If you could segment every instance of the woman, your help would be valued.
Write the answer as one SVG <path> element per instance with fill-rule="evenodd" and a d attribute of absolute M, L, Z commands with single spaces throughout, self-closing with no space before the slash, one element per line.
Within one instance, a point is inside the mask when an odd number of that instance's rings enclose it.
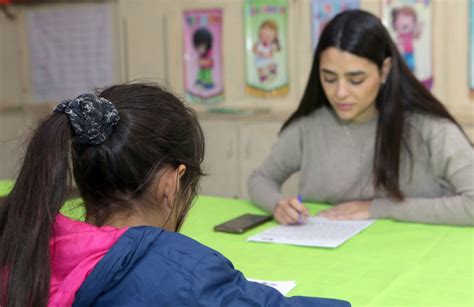
<path fill-rule="evenodd" d="M 250 177 L 248 183 L 249 194 L 252 201 L 272 213 L 280 224 L 294 224 L 308 216 L 308 211 L 297 198 L 281 195 L 280 186 L 293 172 L 301 171 L 299 191 L 304 200 L 335 204 L 333 208 L 323 211 L 319 215 L 332 219 L 368 219 L 385 218 L 424 223 L 464 225 L 474 225 L 474 175 L 473 148 L 460 126 L 441 103 L 413 76 L 386 30 L 378 18 L 367 12 L 355 10 L 341 13 L 328 23 L 320 37 L 307 86 L 298 108 L 285 122 L 270 155 Z"/>
<path fill-rule="evenodd" d="M 286 298 L 274 289 L 248 281 L 219 253 L 175 232 L 179 229 L 197 192 L 204 152 L 204 138 L 195 113 L 172 94 L 153 84 L 114 85 L 98 94 L 85 94 L 62 103 L 39 126 L 29 144 L 21 170 L 12 191 L 0 206 L 0 306 L 185 306 L 287 306 L 299 305 L 349 306 L 345 301 L 300 297 Z M 73 221 L 58 212 L 68 194 L 67 187 L 71 171 L 85 204 L 86 222 Z"/>

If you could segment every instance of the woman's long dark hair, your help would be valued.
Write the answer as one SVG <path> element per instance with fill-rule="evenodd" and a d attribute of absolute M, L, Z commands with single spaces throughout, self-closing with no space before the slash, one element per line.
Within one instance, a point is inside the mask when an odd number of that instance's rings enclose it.
<path fill-rule="evenodd" d="M 0 307 L 47 306 L 50 281 L 50 256 L 49 243 L 53 236 L 52 229 L 55 218 L 67 196 L 71 180 L 70 164 L 75 181 L 86 206 L 87 217 L 100 226 L 112 214 L 131 211 L 130 204 L 144 196 L 151 184 L 161 172 L 168 168 L 176 168 L 181 164 L 186 165 L 186 171 L 179 181 L 179 188 L 173 209 L 175 228 L 179 228 L 198 190 L 198 182 L 202 174 L 201 163 L 204 157 L 204 140 L 202 131 L 194 111 L 173 95 L 156 84 L 130 84 L 113 86 L 103 91 L 98 95 L 114 103 L 120 117 L 120 121 L 111 135 L 99 146 L 82 146 L 71 142 L 73 132 L 67 114 L 51 114 L 40 124 L 29 143 L 24 161 L 12 192 L 8 195 L 0 207 Z"/>
<path fill-rule="evenodd" d="M 384 190 L 392 198 L 402 200 L 404 196 L 399 187 L 399 174 L 401 150 L 403 144 L 407 144 L 404 133 L 406 112 L 417 112 L 447 119 L 453 122 L 462 130 L 460 126 L 441 103 L 418 81 L 408 68 L 397 49 L 388 32 L 377 17 L 367 12 L 359 10 L 352 10 L 343 12 L 334 17 L 326 26 L 322 33 L 314 55 L 312 67 L 305 91 L 297 109 L 284 123 L 280 131 L 282 131 L 297 119 L 308 115 L 315 110 L 324 106 L 331 107 L 322 87 L 319 74 L 321 53 L 331 46 L 369 60 L 377 65 L 380 70 L 385 59 L 391 57 L 391 68 L 386 81 L 380 90 L 375 102 L 379 113 L 377 128 L 373 168 L 374 182 L 375 187 Z"/>

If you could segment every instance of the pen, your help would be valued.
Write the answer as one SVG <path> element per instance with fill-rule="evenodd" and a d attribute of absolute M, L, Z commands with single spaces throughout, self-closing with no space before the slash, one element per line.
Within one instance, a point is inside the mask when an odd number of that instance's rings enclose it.
<path fill-rule="evenodd" d="M 303 213 L 299 212 L 298 220 L 298 224 L 303 224 L 302 215 L 302 214 Z M 298 202 L 301 203 L 303 202 L 303 199 L 301 194 L 300 193 L 297 197 Z"/>

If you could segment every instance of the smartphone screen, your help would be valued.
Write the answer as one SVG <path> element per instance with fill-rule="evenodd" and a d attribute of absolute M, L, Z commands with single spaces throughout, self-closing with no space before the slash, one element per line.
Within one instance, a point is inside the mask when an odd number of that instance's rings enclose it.
<path fill-rule="evenodd" d="M 272 216 L 263 215 L 245 214 L 243 215 L 216 226 L 214 228 L 215 231 L 218 231 L 234 233 L 242 233 L 263 223 L 272 219 Z"/>

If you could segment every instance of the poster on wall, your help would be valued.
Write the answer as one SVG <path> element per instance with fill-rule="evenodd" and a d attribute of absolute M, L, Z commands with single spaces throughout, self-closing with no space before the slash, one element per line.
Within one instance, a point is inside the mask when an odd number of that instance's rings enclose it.
<path fill-rule="evenodd" d="M 222 52 L 222 9 L 197 9 L 195 10 L 188 10 L 184 12 L 184 73 L 184 86 L 187 100 L 191 102 L 208 105 L 217 103 L 222 101 L 224 92 L 223 79 Z"/>
<path fill-rule="evenodd" d="M 359 8 L 359 0 L 312 0 L 312 34 L 313 38 L 312 42 L 314 51 L 319 40 L 320 35 L 323 30 L 325 26 L 334 16 L 343 11 Z"/>
<path fill-rule="evenodd" d="M 382 0 L 382 20 L 390 33 L 408 67 L 414 74 L 428 89 L 432 89 L 433 81 L 432 40 L 432 0 Z"/>
<path fill-rule="evenodd" d="M 68 98 L 73 98 L 82 93 L 93 92 L 95 88 L 101 88 L 113 84 L 115 80 L 114 69 L 113 19 L 114 13 L 113 6 L 107 2 L 99 4 L 84 4 L 79 7 L 71 6 L 44 6 L 29 10 L 25 13 L 26 29 L 28 35 L 30 76 L 33 100 L 38 103 L 56 102 Z"/>
<path fill-rule="evenodd" d="M 262 97 L 279 97 L 287 95 L 289 88 L 288 62 L 287 23 L 288 15 L 288 8 L 286 0 L 245 0 L 244 10 L 245 44 L 246 71 L 245 75 L 246 81 L 246 91 L 251 95 Z"/>
<path fill-rule="evenodd" d="M 474 0 L 470 0 L 469 7 L 469 64 L 470 68 L 469 79 L 469 86 L 471 90 L 471 94 L 473 94 L 474 88 Z"/>

